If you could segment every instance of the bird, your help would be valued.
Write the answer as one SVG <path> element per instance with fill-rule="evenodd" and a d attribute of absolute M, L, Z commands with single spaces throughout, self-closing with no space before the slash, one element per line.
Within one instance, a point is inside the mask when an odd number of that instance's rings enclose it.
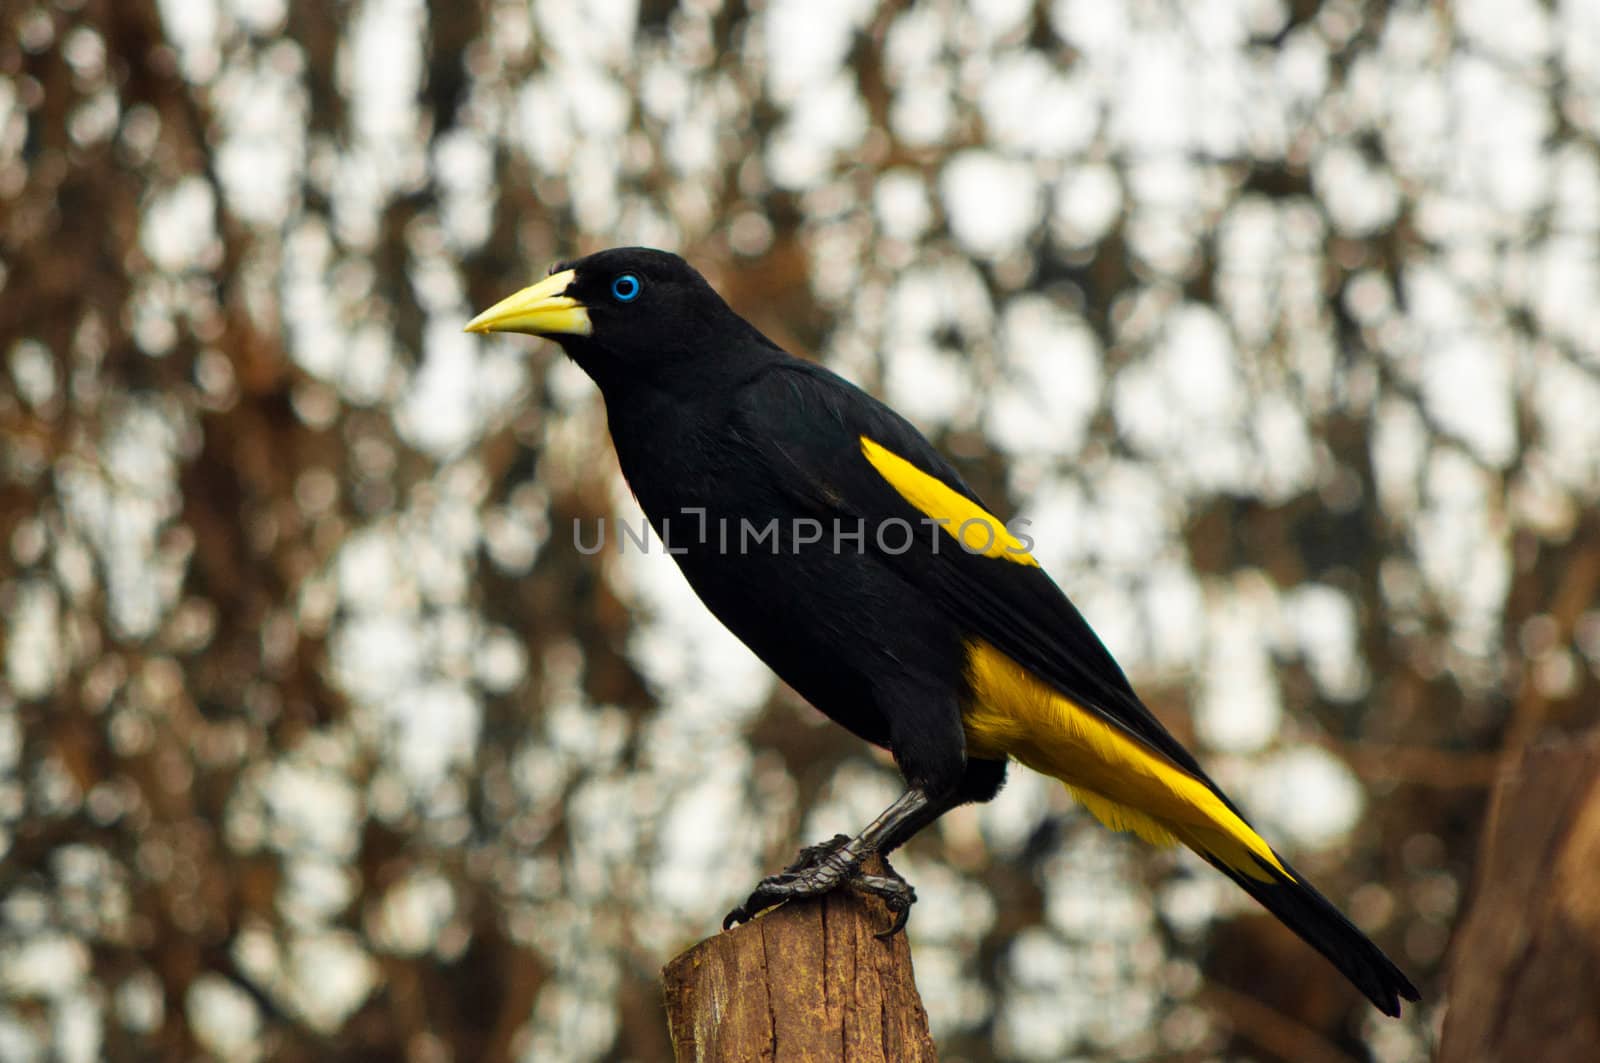
<path fill-rule="evenodd" d="M 1337 968 L 1377 1009 L 1393 1017 L 1419 993 L 1401 969 L 1270 845 L 1145 704 L 1089 623 L 1033 556 L 1030 540 L 1005 525 L 920 431 L 884 403 L 816 362 L 790 354 L 738 314 L 686 260 L 666 250 L 621 246 L 553 265 L 546 277 L 492 305 L 465 325 L 470 333 L 524 333 L 553 340 L 598 386 L 620 470 L 649 522 L 704 605 L 802 698 L 859 738 L 889 751 L 906 785 L 903 793 L 860 832 L 806 847 L 784 871 L 764 877 L 724 921 L 724 930 L 779 904 L 847 888 L 883 898 L 893 918 L 889 936 L 905 926 L 916 891 L 885 861 L 882 875 L 864 870 L 866 856 L 886 856 L 950 809 L 996 796 L 1013 761 L 1058 780 L 1103 825 L 1163 845 L 1181 843 L 1244 890 Z"/>

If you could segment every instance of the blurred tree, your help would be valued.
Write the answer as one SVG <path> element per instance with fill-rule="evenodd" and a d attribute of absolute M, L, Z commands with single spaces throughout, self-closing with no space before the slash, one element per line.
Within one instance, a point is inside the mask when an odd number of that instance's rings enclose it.
<path fill-rule="evenodd" d="M 667 1054 L 656 969 L 795 847 L 876 812 L 892 784 L 887 766 L 785 692 L 691 600 L 668 560 L 612 534 L 598 555 L 583 551 L 602 519 L 638 525 L 587 382 L 547 350 L 460 335 L 465 318 L 558 258 L 628 241 L 679 248 L 773 338 L 862 380 L 938 436 L 982 491 L 1032 520 L 1039 551 L 1171 723 L 1293 858 L 1420 978 L 1430 1003 L 1400 1023 L 1380 1023 L 1339 981 L 1201 867 L 1105 834 L 1023 772 L 992 807 L 958 812 L 911 847 L 903 866 L 924 898 L 910 927 L 922 991 L 945 1058 L 1426 1058 L 1440 1005 L 1436 982 L 1497 765 L 1540 737 L 1591 725 L 1600 699 L 1600 154 L 1600 4 L 1300 2 L 722 2 L 143 0 L 13 0 L 0 15 L 0 1058 L 658 1059 Z"/>

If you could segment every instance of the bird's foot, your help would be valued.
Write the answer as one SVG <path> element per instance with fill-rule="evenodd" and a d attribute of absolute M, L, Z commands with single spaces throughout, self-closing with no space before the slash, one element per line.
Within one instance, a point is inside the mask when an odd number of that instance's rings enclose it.
<path fill-rule="evenodd" d="M 796 861 L 779 873 L 762 879 L 743 904 L 730 911 L 723 921 L 724 931 L 737 923 L 748 922 L 759 912 L 789 900 L 819 896 L 837 888 L 857 869 L 861 856 L 851 848 L 849 836 L 837 835 L 828 841 L 801 849 Z"/>
<path fill-rule="evenodd" d="M 890 929 L 877 936 L 887 939 L 904 928 L 916 896 L 911 886 L 884 861 L 886 875 L 869 875 L 860 870 L 860 862 L 865 854 L 850 847 L 852 839 L 845 835 L 838 835 L 830 840 L 802 849 L 797 860 L 780 873 L 763 879 L 742 905 L 729 912 L 722 923 L 725 930 L 738 923 L 750 921 L 759 912 L 791 900 L 820 896 L 846 885 L 858 892 L 879 896 L 895 917 Z"/>
<path fill-rule="evenodd" d="M 785 868 L 783 874 L 798 874 L 820 865 L 826 860 L 836 855 L 850 843 L 851 836 L 843 834 L 837 834 L 830 839 L 801 849 L 796 860 Z"/>

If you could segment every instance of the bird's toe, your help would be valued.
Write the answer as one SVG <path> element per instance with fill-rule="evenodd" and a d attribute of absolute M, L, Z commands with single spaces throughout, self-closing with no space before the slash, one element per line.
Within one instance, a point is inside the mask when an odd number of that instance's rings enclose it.
<path fill-rule="evenodd" d="M 829 840 L 801 848 L 795 861 L 785 868 L 785 873 L 800 873 L 823 864 L 840 852 L 851 840 L 850 836 L 843 834 L 837 834 Z"/>
<path fill-rule="evenodd" d="M 876 936 L 885 941 L 903 930 L 908 921 L 911 908 L 917 899 L 914 888 L 884 860 L 885 875 L 869 875 L 858 871 L 849 880 L 850 887 L 858 892 L 880 897 L 894 918 L 890 927 Z"/>

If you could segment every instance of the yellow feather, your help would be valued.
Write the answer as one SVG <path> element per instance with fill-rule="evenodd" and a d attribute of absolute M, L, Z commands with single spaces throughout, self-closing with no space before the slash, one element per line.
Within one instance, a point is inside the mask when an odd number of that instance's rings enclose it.
<path fill-rule="evenodd" d="M 922 471 L 908 461 L 863 435 L 860 440 L 863 453 L 874 468 L 907 502 L 931 520 L 938 522 L 944 531 L 970 552 L 1037 567 L 1038 563 L 1019 540 L 1009 532 L 999 519 L 937 478 Z"/>
<path fill-rule="evenodd" d="M 991 758 L 1012 757 L 1035 770 L 1061 780 L 1095 817 L 1112 830 L 1130 831 L 1155 844 L 1171 844 L 1177 840 L 1219 860 L 1236 871 L 1262 881 L 1272 881 L 1268 867 L 1293 880 L 1271 848 L 1211 788 L 1135 738 L 1055 691 L 987 642 L 975 640 L 968 645 L 968 675 L 973 697 L 962 713 L 969 755 Z"/>
<path fill-rule="evenodd" d="M 1109 829 L 1120 832 L 1132 832 L 1147 842 L 1160 846 L 1170 846 L 1176 844 L 1178 840 L 1171 831 L 1146 814 L 1109 800 L 1096 793 L 1067 783 L 1066 788 L 1096 819 Z"/>

